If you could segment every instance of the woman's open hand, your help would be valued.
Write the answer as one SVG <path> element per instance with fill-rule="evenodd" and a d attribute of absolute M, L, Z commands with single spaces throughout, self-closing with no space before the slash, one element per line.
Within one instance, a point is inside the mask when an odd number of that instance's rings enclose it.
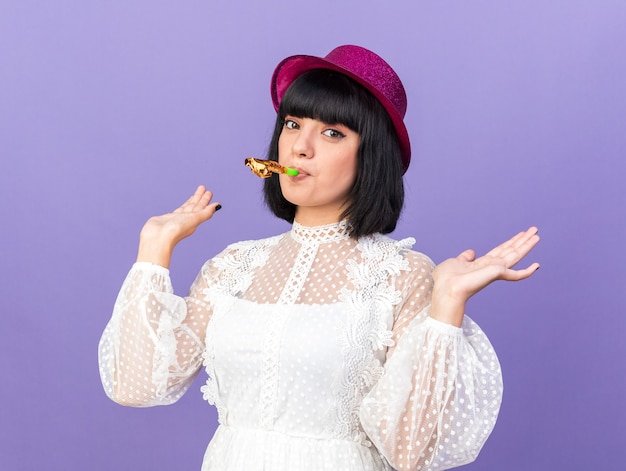
<path fill-rule="evenodd" d="M 507 241 L 491 250 L 484 256 L 477 258 L 474 250 L 466 250 L 456 257 L 444 261 L 436 267 L 433 274 L 434 284 L 431 317 L 460 327 L 465 309 L 465 304 L 469 298 L 496 280 L 517 281 L 530 277 L 539 267 L 539 263 L 534 263 L 523 269 L 512 268 L 525 257 L 539 241 L 538 231 L 537 227 L 531 227 L 527 231 L 521 232 Z"/>
<path fill-rule="evenodd" d="M 217 203 L 211 203 L 213 194 L 201 185 L 190 198 L 173 212 L 150 218 L 145 224 L 141 232 L 139 249 L 137 261 L 146 261 L 168 267 L 174 248 L 178 242 L 194 233 L 198 226 L 212 217 L 215 212 L 222 207 Z"/>

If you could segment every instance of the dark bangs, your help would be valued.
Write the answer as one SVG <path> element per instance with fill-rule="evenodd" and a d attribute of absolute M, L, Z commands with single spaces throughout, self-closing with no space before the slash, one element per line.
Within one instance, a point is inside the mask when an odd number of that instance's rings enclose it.
<path fill-rule="evenodd" d="M 283 119 L 288 115 L 300 118 L 310 118 L 330 124 L 343 124 L 359 134 L 363 131 L 365 117 L 369 115 L 367 103 L 371 100 L 369 92 L 347 76 L 326 69 L 315 69 L 302 74 L 290 87 L 283 96 L 279 110 L 279 116 Z"/>

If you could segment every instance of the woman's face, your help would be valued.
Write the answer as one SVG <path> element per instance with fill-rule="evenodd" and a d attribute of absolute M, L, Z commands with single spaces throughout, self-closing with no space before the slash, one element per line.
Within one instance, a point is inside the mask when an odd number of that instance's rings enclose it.
<path fill-rule="evenodd" d="M 358 133 L 341 124 L 328 124 L 314 119 L 286 116 L 278 144 L 279 164 L 296 169 L 300 172 L 296 177 L 280 174 L 280 183 L 283 196 L 296 207 L 296 219 L 299 223 L 310 226 L 336 222 L 349 203 L 347 198 L 355 180 L 357 165 L 357 155 L 360 139 Z"/>

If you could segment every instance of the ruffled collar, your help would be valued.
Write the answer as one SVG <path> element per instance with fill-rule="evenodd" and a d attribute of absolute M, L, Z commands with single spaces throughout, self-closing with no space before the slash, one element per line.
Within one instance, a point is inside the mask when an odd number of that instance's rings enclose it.
<path fill-rule="evenodd" d="M 320 244 L 334 242 L 348 239 L 350 238 L 349 223 L 345 220 L 340 222 L 319 226 L 315 226 L 311 227 L 302 225 L 295 221 L 294 222 L 290 233 L 292 238 L 297 242 L 303 244 Z"/>

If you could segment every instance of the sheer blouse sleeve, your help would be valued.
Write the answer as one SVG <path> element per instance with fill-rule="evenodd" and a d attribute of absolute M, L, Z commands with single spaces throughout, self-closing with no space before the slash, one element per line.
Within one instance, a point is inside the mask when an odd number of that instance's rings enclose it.
<path fill-rule="evenodd" d="M 498 359 L 487 337 L 469 317 L 465 317 L 462 328 L 442 323 L 428 316 L 432 284 L 432 261 L 420 254 L 413 253 L 411 274 L 403 287 L 405 301 L 400 309 L 393 326 L 394 346 L 388 350 L 384 374 L 364 399 L 360 411 L 361 422 L 368 437 L 396 470 L 441 470 L 469 463 L 475 459 L 495 424 L 502 397 L 502 379 Z"/>
<path fill-rule="evenodd" d="M 193 284 L 186 298 L 174 295 L 168 270 L 157 265 L 141 262 L 133 265 L 122 286 L 114 307 L 113 313 L 102 335 L 99 346 L 99 360 L 101 380 L 106 393 L 111 399 L 123 405 L 142 407 L 171 404 L 179 399 L 189 387 L 200 368 L 204 349 L 204 334 L 210 315 L 210 306 L 205 300 L 203 291 L 207 286 L 207 270 L 205 265 Z"/>

